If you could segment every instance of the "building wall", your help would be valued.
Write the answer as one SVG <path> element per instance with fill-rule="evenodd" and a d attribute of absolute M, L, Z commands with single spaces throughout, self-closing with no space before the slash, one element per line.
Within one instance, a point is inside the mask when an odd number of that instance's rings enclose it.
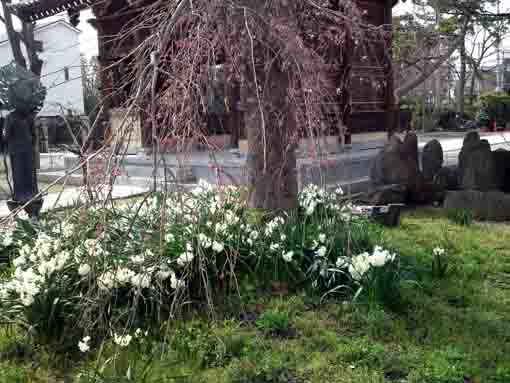
<path fill-rule="evenodd" d="M 42 82 L 48 91 L 43 108 L 39 114 L 42 118 L 62 114 L 62 108 L 66 111 L 70 109 L 79 114 L 84 114 L 84 108 L 83 89 L 81 75 L 81 61 L 79 41 L 79 31 L 63 21 L 56 22 L 38 27 L 35 32 L 35 39 L 43 42 L 43 51 L 40 56 L 44 63 L 42 70 Z M 5 41 L 0 43 L 0 66 L 9 64 L 13 58 L 9 43 Z"/>

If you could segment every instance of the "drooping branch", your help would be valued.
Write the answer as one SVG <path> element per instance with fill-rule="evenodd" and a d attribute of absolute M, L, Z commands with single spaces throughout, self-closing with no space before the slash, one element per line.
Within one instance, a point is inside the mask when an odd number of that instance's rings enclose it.
<path fill-rule="evenodd" d="M 347 0 L 335 8 L 330 0 L 309 0 L 297 2 L 286 0 L 275 0 L 264 2 L 257 0 L 176 0 L 169 2 L 161 2 L 124 30 L 118 39 L 129 39 L 129 35 L 136 34 L 136 26 L 143 23 L 152 25 L 150 39 L 145 39 L 132 62 L 129 72 L 139 79 L 139 95 L 132 94 L 127 103 L 132 103 L 141 98 L 154 101 L 151 108 L 146 107 L 141 116 L 147 132 L 153 130 L 154 141 L 165 140 L 181 151 L 192 143 L 208 145 L 207 124 L 212 115 L 243 114 L 248 139 L 250 165 L 254 170 L 254 205 L 261 207 L 291 206 L 295 201 L 295 149 L 301 137 L 318 137 L 330 129 L 333 116 L 337 124 L 349 110 L 350 97 L 347 89 L 351 80 L 346 59 L 355 49 L 362 51 L 366 44 L 383 41 L 384 29 L 364 25 L 362 12 L 358 10 L 354 2 Z M 208 97 L 212 73 L 221 73 L 226 88 L 239 83 L 240 100 L 224 99 L 211 101 Z M 156 54 L 160 57 L 156 82 L 139 75 L 144 67 L 150 67 L 149 58 Z M 276 201 L 288 192 L 288 204 Z"/>

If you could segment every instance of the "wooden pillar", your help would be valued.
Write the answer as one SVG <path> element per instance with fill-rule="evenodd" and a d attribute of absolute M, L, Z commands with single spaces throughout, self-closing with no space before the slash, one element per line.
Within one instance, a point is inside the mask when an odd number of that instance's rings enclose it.
<path fill-rule="evenodd" d="M 346 30 L 346 49 L 344 49 L 344 56 L 342 62 L 344 72 L 343 77 L 348 79 L 348 84 L 342 89 L 340 106 L 343 110 L 341 111 L 342 119 L 341 123 L 343 131 L 340 131 L 341 136 L 339 136 L 340 144 L 351 145 L 352 141 L 351 137 L 352 131 L 352 99 L 350 89 L 350 84 L 352 77 L 352 53 L 354 50 L 354 42 L 349 30 Z"/>
<path fill-rule="evenodd" d="M 384 66 L 386 82 L 385 102 L 386 116 L 386 126 L 388 139 L 394 134 L 398 121 L 398 104 L 396 103 L 394 91 L 394 75 L 392 61 L 392 16 L 393 0 L 385 0 L 385 21 L 384 21 L 386 29 L 389 34 L 388 41 L 384 41 L 385 47 L 385 51 Z"/>

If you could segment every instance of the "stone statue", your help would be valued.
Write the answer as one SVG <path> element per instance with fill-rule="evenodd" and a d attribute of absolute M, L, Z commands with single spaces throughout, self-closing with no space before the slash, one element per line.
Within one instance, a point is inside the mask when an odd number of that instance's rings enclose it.
<path fill-rule="evenodd" d="M 39 79 L 32 73 L 14 64 L 0 69 L 0 90 L 4 95 L 3 99 L 8 101 L 4 107 L 10 111 L 5 120 L 5 130 L 4 134 L 10 161 L 13 184 L 12 198 L 8 202 L 8 207 L 12 210 L 25 205 L 31 201 L 24 209 L 31 217 L 37 217 L 41 209 L 43 202 L 42 198 L 33 199 L 38 193 L 34 151 L 35 118 L 43 104 L 46 92 L 45 88 L 41 86 Z"/>

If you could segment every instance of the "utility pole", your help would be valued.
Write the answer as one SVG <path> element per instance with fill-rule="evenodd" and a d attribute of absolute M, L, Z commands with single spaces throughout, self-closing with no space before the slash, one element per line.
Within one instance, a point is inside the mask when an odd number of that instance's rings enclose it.
<path fill-rule="evenodd" d="M 496 67 L 496 92 L 500 92 L 502 91 L 501 80 L 501 59 L 500 55 L 501 45 L 501 41 L 500 36 L 498 30 L 497 43 L 496 52 L 497 56 L 496 58 L 497 62 Z M 500 9 L 500 0 L 497 0 L 497 13 L 499 19 Z"/>

